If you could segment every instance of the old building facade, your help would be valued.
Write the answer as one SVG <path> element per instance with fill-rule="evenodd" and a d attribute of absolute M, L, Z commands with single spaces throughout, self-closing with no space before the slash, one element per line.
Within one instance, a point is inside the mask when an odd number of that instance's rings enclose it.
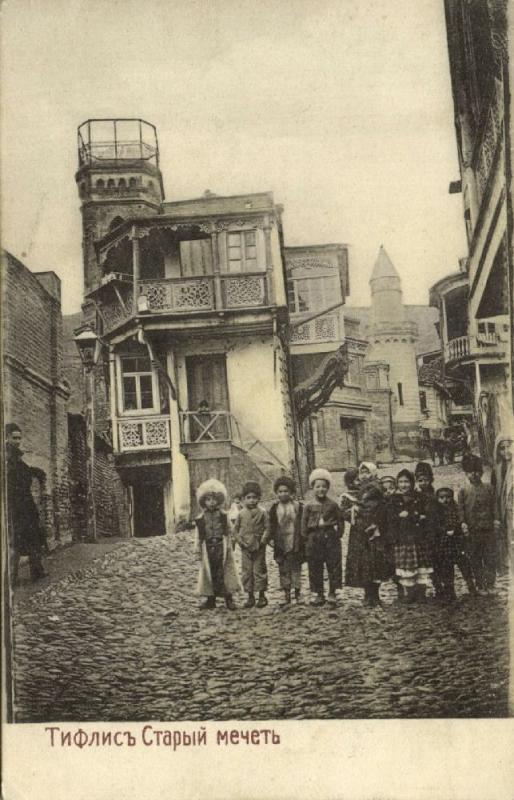
<path fill-rule="evenodd" d="M 344 306 L 350 288 L 347 246 L 342 244 L 328 244 L 285 248 L 288 282 L 289 307 L 291 318 L 291 351 L 295 391 L 314 380 L 324 366 L 343 345 L 347 362 L 343 380 L 334 387 L 319 409 L 310 416 L 314 462 L 334 471 L 339 471 L 356 465 L 366 457 L 389 462 L 394 456 L 392 425 L 392 399 L 389 381 L 389 362 L 368 359 L 369 342 L 360 332 L 360 319 Z"/>
<path fill-rule="evenodd" d="M 3 407 L 4 422 L 14 422 L 22 428 L 25 460 L 35 471 L 32 488 L 50 548 L 71 541 L 73 526 L 71 517 L 68 475 L 68 443 L 67 406 L 70 390 L 64 375 L 60 279 L 52 271 L 33 273 L 20 261 L 7 252 L 2 251 L 2 271 Z"/>
<path fill-rule="evenodd" d="M 462 192 L 464 222 L 468 244 L 468 256 L 461 260 L 459 270 L 435 284 L 430 291 L 430 302 L 440 310 L 440 331 L 445 372 L 455 407 L 467 407 L 478 427 L 483 456 L 490 459 L 495 436 L 501 430 L 512 426 L 512 234 L 511 119 L 509 92 L 506 4 L 500 0 L 493 2 L 448 0 L 445 4 L 448 47 L 460 172 L 460 180 L 450 183 L 450 192 Z"/>

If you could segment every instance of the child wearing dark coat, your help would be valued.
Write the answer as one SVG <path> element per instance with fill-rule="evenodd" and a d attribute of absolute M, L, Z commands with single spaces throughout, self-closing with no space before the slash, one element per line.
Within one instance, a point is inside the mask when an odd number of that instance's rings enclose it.
<path fill-rule="evenodd" d="M 482 483 L 483 467 L 481 459 L 477 455 L 465 454 L 462 461 L 462 467 L 470 484 L 458 491 L 458 503 L 462 532 L 469 537 L 469 553 L 476 585 L 479 592 L 494 592 L 496 572 L 496 536 L 494 528 L 495 510 L 495 498 L 493 486 Z"/>
<path fill-rule="evenodd" d="M 296 602 L 300 602 L 301 588 L 301 571 L 304 558 L 304 550 L 301 535 L 301 524 L 303 505 L 300 501 L 294 499 L 295 489 L 295 482 L 290 478 L 282 475 L 274 482 L 274 490 L 278 500 L 269 508 L 269 527 L 267 539 L 273 544 L 274 552 L 274 558 L 278 565 L 281 587 L 284 592 L 286 606 L 291 603 L 291 590 L 293 588 Z"/>
<path fill-rule="evenodd" d="M 391 497 L 387 506 L 388 530 L 388 537 L 393 546 L 396 579 L 401 588 L 399 600 L 409 603 L 415 602 L 420 594 L 425 594 L 429 576 L 433 570 L 432 566 L 428 563 L 427 548 L 419 546 L 422 535 L 419 528 L 420 517 L 418 503 L 414 489 L 415 483 L 414 475 L 408 469 L 403 469 L 397 474 L 398 492 Z M 422 586 L 423 590 L 417 589 Z"/>
<path fill-rule="evenodd" d="M 428 520 L 429 525 L 434 537 L 434 564 L 438 577 L 438 583 L 441 588 L 438 599 L 451 603 L 456 602 L 456 597 L 454 585 L 454 566 L 458 566 L 466 583 L 470 594 L 475 594 L 476 590 L 473 579 L 472 571 L 467 552 L 466 537 L 462 531 L 459 510 L 454 498 L 453 489 L 446 487 L 441 487 L 436 492 L 437 503 L 430 510 Z"/>
<path fill-rule="evenodd" d="M 354 522 L 351 528 L 345 572 L 345 585 L 364 589 L 364 605 L 375 606 L 380 604 L 379 594 L 380 582 L 389 580 L 393 574 L 390 544 L 387 537 L 386 505 L 382 491 L 375 485 L 370 485 L 361 491 L 357 510 L 353 509 L 354 513 Z"/>
<path fill-rule="evenodd" d="M 308 562 L 310 589 L 315 596 L 310 604 L 314 606 L 321 606 L 325 604 L 324 583 L 324 568 L 326 565 L 329 581 L 329 589 L 328 602 L 333 605 L 337 603 L 336 591 L 342 589 L 342 560 L 341 539 L 343 528 L 338 505 L 327 496 L 331 481 L 330 473 L 323 469 L 314 469 L 309 478 L 309 483 L 313 491 L 314 498 L 305 504 L 302 517 L 301 532 Z"/>
<path fill-rule="evenodd" d="M 257 482 L 247 482 L 243 487 L 241 494 L 243 506 L 234 524 L 234 536 L 241 549 L 242 559 L 242 576 L 243 586 L 248 595 L 244 608 L 250 608 L 256 606 L 260 609 L 268 604 L 266 593 L 268 582 L 266 560 L 266 544 L 268 536 L 268 519 L 266 511 L 258 505 L 261 498 L 261 488 Z M 255 591 L 260 593 L 256 604 L 255 600 Z"/>
<path fill-rule="evenodd" d="M 232 594 L 241 590 L 234 559 L 228 518 L 223 509 L 227 496 L 226 489 L 222 483 L 214 479 L 210 479 L 201 484 L 197 491 L 198 502 L 203 511 L 195 521 L 196 527 L 196 537 L 195 550 L 200 559 L 200 565 L 197 589 L 197 594 L 207 597 L 202 609 L 215 609 L 217 596 L 224 597 L 228 610 L 235 610 Z"/>
<path fill-rule="evenodd" d="M 418 568 L 430 569 L 435 590 L 438 591 L 437 576 L 434 580 L 433 563 L 433 538 L 428 521 L 431 507 L 437 502 L 433 485 L 434 477 L 431 465 L 427 462 L 419 462 L 414 471 L 416 486 L 415 491 L 418 514 L 418 528 L 416 546 L 417 550 Z M 416 583 L 416 601 L 421 602 L 426 602 L 427 583 Z"/>

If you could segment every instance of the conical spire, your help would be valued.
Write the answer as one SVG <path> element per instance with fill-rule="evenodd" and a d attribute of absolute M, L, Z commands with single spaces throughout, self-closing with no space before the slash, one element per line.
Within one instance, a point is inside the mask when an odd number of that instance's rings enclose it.
<path fill-rule="evenodd" d="M 396 324 L 404 320 L 404 311 L 402 297 L 401 279 L 383 245 L 381 245 L 370 280 L 372 307 L 372 316 L 374 324 L 382 326 L 389 323 Z"/>
<path fill-rule="evenodd" d="M 382 278 L 396 278 L 400 281 L 400 278 L 385 248 L 381 244 L 379 251 L 374 267 L 370 281 L 373 281 Z"/>

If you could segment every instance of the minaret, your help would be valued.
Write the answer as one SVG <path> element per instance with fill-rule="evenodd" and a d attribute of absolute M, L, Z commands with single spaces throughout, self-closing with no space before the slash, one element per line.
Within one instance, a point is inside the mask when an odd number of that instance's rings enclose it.
<path fill-rule="evenodd" d="M 81 202 L 83 237 L 84 288 L 87 293 L 100 281 L 101 271 L 96 258 L 95 243 L 127 218 L 154 215 L 161 212 L 164 195 L 163 184 L 159 163 L 159 150 L 156 129 L 152 124 L 140 119 L 91 119 L 81 124 L 78 129 L 78 155 L 79 167 L 75 177 Z"/>
<path fill-rule="evenodd" d="M 418 427 L 421 416 L 415 349 L 415 343 L 418 337 L 417 325 L 406 318 L 402 294 L 401 279 L 385 249 L 381 245 L 370 281 L 372 310 L 368 357 L 368 361 L 383 361 L 390 365 L 389 375 L 390 387 L 396 400 L 393 404 L 393 421 L 397 434 L 401 429 L 407 437 L 410 429 L 418 432 Z"/>

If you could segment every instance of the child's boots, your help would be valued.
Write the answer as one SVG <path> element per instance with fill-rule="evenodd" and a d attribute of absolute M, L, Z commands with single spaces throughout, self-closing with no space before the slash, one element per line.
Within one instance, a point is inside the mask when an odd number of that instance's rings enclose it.
<path fill-rule="evenodd" d="M 253 593 L 248 593 L 248 598 L 245 604 L 244 603 L 244 608 L 253 608 L 255 605 L 255 598 Z"/>
<path fill-rule="evenodd" d="M 325 604 L 325 599 L 324 594 L 320 593 L 315 596 L 311 601 L 310 605 L 317 607 L 322 606 Z"/>
<path fill-rule="evenodd" d="M 256 605 L 257 608 L 262 608 L 268 605 L 268 601 L 264 592 L 265 591 L 261 591 L 260 593 L 259 591 L 259 597 L 257 602 Z"/>
<path fill-rule="evenodd" d="M 237 608 L 236 607 L 231 594 L 227 594 L 225 598 L 225 603 L 228 610 L 234 610 Z"/>
<path fill-rule="evenodd" d="M 214 609 L 216 606 L 216 600 L 215 596 L 208 596 L 205 602 L 200 608 L 203 610 L 207 610 Z"/>

